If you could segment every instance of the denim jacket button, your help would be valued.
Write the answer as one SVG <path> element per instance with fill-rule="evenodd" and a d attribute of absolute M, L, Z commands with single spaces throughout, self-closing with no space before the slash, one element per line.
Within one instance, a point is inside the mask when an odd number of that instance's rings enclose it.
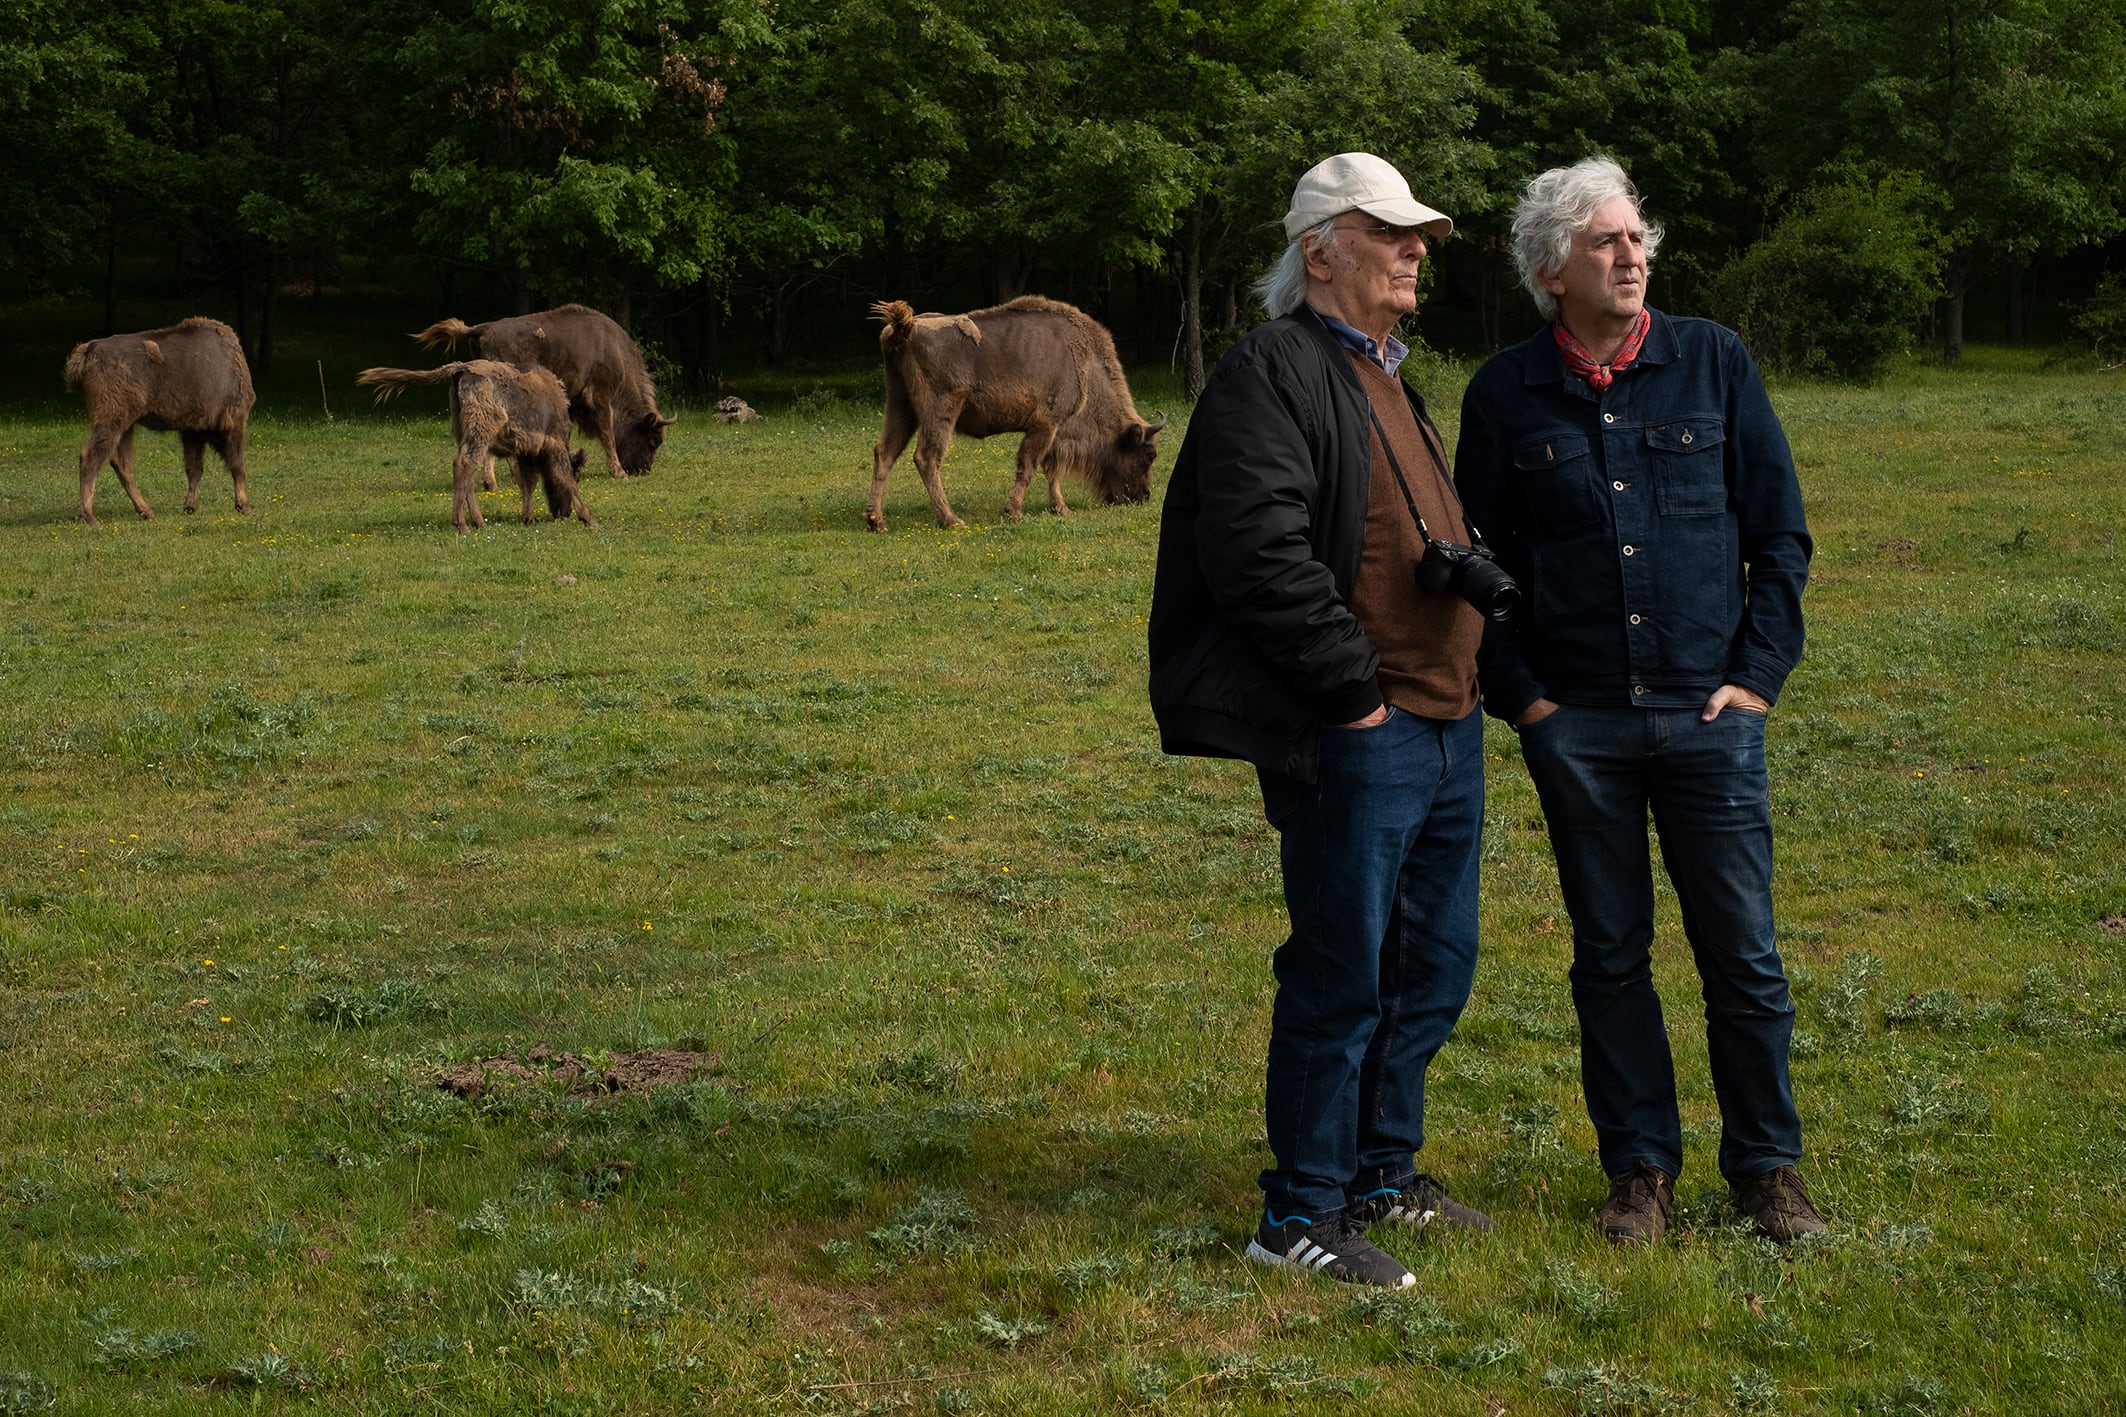
<path fill-rule="evenodd" d="M 1638 685 L 1633 687 L 1633 692 L 1635 696 L 1644 696 L 1648 691 L 1646 687 L 1642 685 Z"/>
<path fill-rule="evenodd" d="M 1633 614 L 1629 616 L 1629 623 L 1633 625 L 1639 625 L 1642 621 L 1642 616 L 1638 614 Z"/>
<path fill-rule="evenodd" d="M 1637 549 L 1635 546 L 1627 544 L 1622 549 L 1622 553 L 1628 557 L 1634 555 Z"/>
<path fill-rule="evenodd" d="M 1608 424 L 1613 424 L 1615 421 L 1615 415 L 1612 413 L 1603 413 L 1603 421 Z"/>
<path fill-rule="evenodd" d="M 1614 490 L 1622 491 L 1626 489 L 1629 484 L 1622 480 L 1614 480 L 1612 484 Z"/>

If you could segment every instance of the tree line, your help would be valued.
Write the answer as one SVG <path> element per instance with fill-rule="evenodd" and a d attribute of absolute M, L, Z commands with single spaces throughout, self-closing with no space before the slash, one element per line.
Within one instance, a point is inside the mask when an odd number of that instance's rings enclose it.
<path fill-rule="evenodd" d="M 1435 257 L 1428 302 L 1462 321 L 1465 348 L 1495 348 L 1533 323 L 1506 253 L 1517 188 L 1535 171 L 1600 149 L 1623 160 L 1667 229 L 1662 303 L 1727 318 L 1774 364 L 1863 377 L 1915 335 L 1960 354 L 1967 296 L 1983 282 L 2005 291 L 2009 339 L 2024 335 L 2036 266 L 2067 272 L 2087 320 L 2126 319 L 2126 291 L 2105 269 L 2126 254 L 2126 21 L 2114 0 L 368 0 L 15 0 L 0 31 L 0 260 L 14 287 L 100 290 L 112 326 L 130 285 L 148 278 L 224 298 L 249 356 L 269 369 L 285 303 L 359 285 L 485 315 L 577 298 L 610 311 L 688 375 L 711 379 L 735 337 L 778 361 L 808 326 L 841 325 L 877 295 L 971 305 L 1036 289 L 1087 306 L 1200 385 L 1206 361 L 1253 319 L 1246 287 L 1282 241 L 1277 223 L 1296 173 L 1325 154 L 1359 147 L 1386 155 L 1459 229 Z"/>

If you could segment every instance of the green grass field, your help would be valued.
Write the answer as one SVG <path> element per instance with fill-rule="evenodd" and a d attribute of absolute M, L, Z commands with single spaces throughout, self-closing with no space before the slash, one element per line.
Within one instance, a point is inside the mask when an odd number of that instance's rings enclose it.
<path fill-rule="evenodd" d="M 876 396 L 766 400 L 754 426 L 682 420 L 650 478 L 584 483 L 600 528 L 515 522 L 513 490 L 487 498 L 488 532 L 452 533 L 441 397 L 372 415 L 342 378 L 332 424 L 272 402 L 253 423 L 249 518 L 211 457 L 199 515 L 183 515 L 175 439 L 144 435 L 137 465 L 157 520 L 136 521 L 107 473 L 98 533 L 72 521 L 82 421 L 51 394 L 0 422 L 0 1070 L 0 1411 L 179 1411 L 261 1405 L 385 1412 L 770 1412 L 2115 1413 L 2126 1399 L 2126 736 L 2121 733 L 2126 402 L 2119 375 L 2043 373 L 2034 357 L 1978 350 L 1953 372 L 1913 365 L 1879 388 L 1779 387 L 1818 540 L 1808 652 L 1772 721 L 1781 933 L 1800 1001 L 1795 1077 L 1830 1243 L 1785 1256 L 1736 1226 L 1711 1163 L 1718 1130 L 1688 958 L 1667 896 L 1657 956 L 1685 1087 L 1689 1148 L 1678 1234 L 1648 1254 L 1608 1250 L 1589 1219 L 1602 1189 L 1578 1087 L 1565 925 L 1539 814 L 1510 733 L 1493 724 L 1482 963 L 1470 1012 L 1434 1072 L 1426 1166 L 1503 1223 L 1498 1236 L 1401 1242 L 1415 1296 L 1376 1298 L 1243 1265 L 1263 1149 L 1258 1079 L 1282 914 L 1273 844 L 1246 768 L 1162 756 L 1144 702 L 1144 639 L 1158 504 L 997 523 L 1016 439 L 957 445 L 945 476 L 969 529 L 938 532 L 907 464 L 889 489 L 887 535 L 861 530 Z M 439 1068 L 546 1045 L 578 1056 L 465 1099 L 436 1085 Z M 685 1082 L 605 1090 L 652 1047 L 711 1054 Z"/>

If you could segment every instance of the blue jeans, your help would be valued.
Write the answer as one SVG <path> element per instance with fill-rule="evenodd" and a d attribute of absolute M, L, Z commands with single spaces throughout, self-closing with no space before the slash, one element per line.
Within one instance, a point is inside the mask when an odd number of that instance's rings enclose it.
<path fill-rule="evenodd" d="M 1520 731 L 1522 752 L 1543 804 L 1575 943 L 1570 978 L 1580 1026 L 1583 1085 L 1605 1172 L 1614 1177 L 1642 1160 L 1674 1176 L 1682 1169 L 1682 1142 L 1672 1058 L 1649 962 L 1655 909 L 1646 818 L 1650 809 L 1702 985 L 1711 1071 L 1723 1125 L 1717 1163 L 1733 1183 L 1800 1160 L 1802 1138 L 1787 1065 L 1794 1010 L 1776 944 L 1771 897 L 1772 839 L 1764 749 L 1765 716 L 1729 707 L 1708 725 L 1695 710 L 1567 705 Z"/>
<path fill-rule="evenodd" d="M 1477 952 L 1477 882 L 1484 795 L 1481 719 L 1476 712 L 1451 723 L 1392 710 L 1387 721 L 1368 729 L 1323 728 L 1320 782 L 1308 785 L 1266 770 L 1261 775 L 1265 814 L 1280 833 L 1284 887 L 1292 933 L 1274 955 L 1275 997 L 1266 1073 L 1266 1129 L 1276 1164 L 1259 1177 L 1271 1214 L 1319 1218 L 1382 1186 L 1401 1186 L 1415 1174 L 1413 1155 L 1421 1146 L 1425 1069 L 1450 1034 L 1469 996 Z"/>

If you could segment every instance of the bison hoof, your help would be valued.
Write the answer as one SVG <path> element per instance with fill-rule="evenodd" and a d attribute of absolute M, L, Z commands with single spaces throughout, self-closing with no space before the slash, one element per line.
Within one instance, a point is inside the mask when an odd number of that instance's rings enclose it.
<path fill-rule="evenodd" d="M 883 532 L 886 527 L 885 518 L 881 515 L 867 513 L 866 520 L 867 528 L 873 532 Z"/>

